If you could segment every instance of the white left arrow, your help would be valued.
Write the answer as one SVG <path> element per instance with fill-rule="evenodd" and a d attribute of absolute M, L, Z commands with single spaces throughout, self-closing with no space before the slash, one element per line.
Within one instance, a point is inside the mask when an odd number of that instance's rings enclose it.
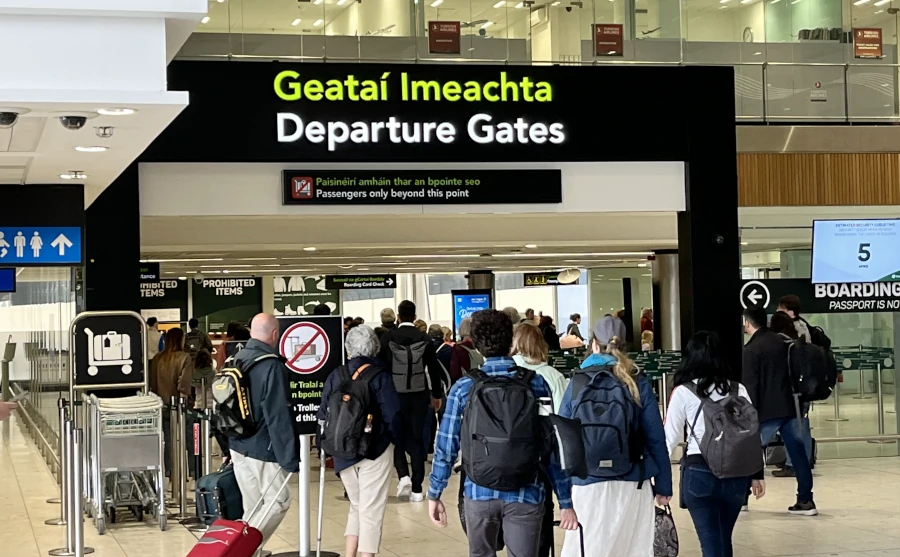
<path fill-rule="evenodd" d="M 51 247 L 57 248 L 60 256 L 65 256 L 65 249 L 73 246 L 72 242 L 63 234 L 61 232 L 55 239 L 51 244 Z"/>

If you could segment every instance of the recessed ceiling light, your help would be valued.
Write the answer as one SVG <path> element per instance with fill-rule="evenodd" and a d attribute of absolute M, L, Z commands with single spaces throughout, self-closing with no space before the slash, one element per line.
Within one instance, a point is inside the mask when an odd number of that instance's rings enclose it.
<path fill-rule="evenodd" d="M 181 280 L 185 280 L 188 278 L 185 276 L 179 276 L 178 279 Z"/>
<path fill-rule="evenodd" d="M 129 108 L 102 108 L 97 110 L 98 114 L 106 116 L 119 116 L 130 115 L 134 114 L 136 110 Z M 206 20 L 210 19 L 207 16 L 205 19 Z M 203 23 L 207 23 L 204 20 Z"/>
<path fill-rule="evenodd" d="M 887 4 L 891 2 L 891 0 L 879 0 L 873 3 L 874 6 L 881 6 Z"/>
<path fill-rule="evenodd" d="M 562 3 L 559 1 L 555 1 L 551 3 L 551 6 L 558 6 Z"/>
<path fill-rule="evenodd" d="M 201 20 L 201 24 L 205 24 L 209 22 L 210 21 L 210 17 L 208 16 L 204 16 Z"/>
<path fill-rule="evenodd" d="M 224 0 L 217 0 L 218 3 L 223 3 L 226 1 Z"/>
<path fill-rule="evenodd" d="M 482 24 L 480 28 L 483 29 L 485 29 L 491 26 L 493 23 L 492 21 L 488 21 L 483 24 Z"/>
<path fill-rule="evenodd" d="M 227 270 L 222 270 L 221 272 L 225 274 L 228 274 L 229 272 L 229 270 L 225 269 Z"/>
<path fill-rule="evenodd" d="M 432 7 L 436 7 L 443 3 L 444 0 L 435 0 L 429 5 Z"/>
<path fill-rule="evenodd" d="M 343 5 L 345 4 L 347 0 L 338 0 L 337 3 L 338 6 Z"/>
<path fill-rule="evenodd" d="M 745 246 L 749 244 L 748 242 L 744 241 L 742 241 L 741 244 L 743 246 Z"/>
<path fill-rule="evenodd" d="M 741 0 L 740 4 L 748 4 L 754 1 L 755 0 Z"/>
<path fill-rule="evenodd" d="M 83 180 L 87 178 L 87 175 L 82 171 L 70 171 L 70 173 L 60 174 L 60 179 L 73 180 Z"/>
<path fill-rule="evenodd" d="M 536 244 L 526 244 L 524 247 L 528 249 L 534 249 L 538 247 Z"/>
<path fill-rule="evenodd" d="M 520 9 L 524 7 L 524 2 L 520 2 L 515 5 L 516 10 L 517 9 Z"/>
<path fill-rule="evenodd" d="M 73 149 L 80 152 L 93 153 L 103 152 L 108 150 L 109 148 L 105 146 L 77 146 Z"/>
<path fill-rule="evenodd" d="M 323 19 L 320 18 L 315 21 L 313 25 L 316 27 L 321 26 L 323 22 Z"/>
<path fill-rule="evenodd" d="M 503 7 L 505 4 L 505 0 L 500 0 L 493 5 L 493 8 L 497 9 Z"/>
<path fill-rule="evenodd" d="M 311 252 L 316 251 L 317 248 L 313 246 L 303 247 L 303 251 Z"/>
<path fill-rule="evenodd" d="M 637 267 L 643 268 L 648 266 L 647 263 L 641 263 L 637 264 Z"/>
<path fill-rule="evenodd" d="M 297 18 L 291 22 L 291 26 L 296 26 L 300 24 L 302 20 L 300 19 L 302 18 Z"/>
<path fill-rule="evenodd" d="M 868 3 L 872 0 L 857 0 L 853 2 L 853 5 L 856 6 L 863 5 Z"/>
<path fill-rule="evenodd" d="M 314 5 L 320 5 L 325 0 L 314 0 Z"/>

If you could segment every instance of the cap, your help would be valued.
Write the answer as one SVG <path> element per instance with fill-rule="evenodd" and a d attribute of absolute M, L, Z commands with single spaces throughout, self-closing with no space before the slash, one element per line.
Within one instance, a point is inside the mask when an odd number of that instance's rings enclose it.
<path fill-rule="evenodd" d="M 599 344 L 604 346 L 608 345 L 611 338 L 620 336 L 620 328 L 615 317 L 607 315 L 598 320 L 592 329 L 592 331 L 594 338 Z"/>

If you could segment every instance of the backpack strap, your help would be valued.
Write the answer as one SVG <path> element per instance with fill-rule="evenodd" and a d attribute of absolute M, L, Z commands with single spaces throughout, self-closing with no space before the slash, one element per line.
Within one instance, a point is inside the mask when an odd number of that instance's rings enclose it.
<path fill-rule="evenodd" d="M 515 366 L 508 371 L 515 372 L 514 377 L 519 380 L 523 382 L 529 386 L 536 375 L 536 371 L 531 369 Z"/>
<path fill-rule="evenodd" d="M 577 398 L 578 394 L 591 382 L 591 378 L 584 370 L 576 370 L 570 382 L 572 388 L 571 399 L 574 402 Z"/>
<path fill-rule="evenodd" d="M 467 375 L 472 379 L 473 383 L 479 383 L 485 380 L 488 376 L 484 371 L 479 368 L 475 368 L 471 370 L 470 369 Z"/>
<path fill-rule="evenodd" d="M 695 439 L 699 446 L 701 441 L 696 435 L 694 430 L 704 405 L 704 397 L 700 397 L 697 386 L 692 380 L 681 385 L 690 391 L 699 399 L 700 403 L 693 419 L 689 426 L 690 436 Z M 688 452 L 685 448 L 685 454 Z"/>
<path fill-rule="evenodd" d="M 367 369 L 372 365 L 369 363 L 365 363 L 359 367 L 355 373 L 349 378 L 352 380 L 357 380 L 360 375 Z M 349 375 L 349 368 L 346 366 L 342 366 L 342 368 L 347 370 Z"/>

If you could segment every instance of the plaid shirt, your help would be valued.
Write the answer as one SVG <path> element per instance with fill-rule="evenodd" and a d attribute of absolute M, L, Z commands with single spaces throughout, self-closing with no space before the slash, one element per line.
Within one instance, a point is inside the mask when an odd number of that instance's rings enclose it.
<path fill-rule="evenodd" d="M 463 414 L 470 392 L 472 384 L 472 379 L 464 375 L 452 388 L 448 395 L 446 409 L 438 432 L 428 494 L 428 499 L 438 500 L 446 487 L 460 448 L 460 433 Z M 540 504 L 545 500 L 544 483 L 538 478 L 531 484 L 516 491 L 498 491 L 477 485 L 467 477 L 465 481 L 464 492 L 467 499 L 478 501 L 498 500 L 517 503 Z M 563 473 L 555 459 L 551 459 L 547 472 L 556 492 L 560 508 L 566 509 L 572 508 L 570 479 Z M 481 369 L 488 375 L 510 375 L 508 370 L 516 365 L 510 357 L 487 358 Z M 532 381 L 532 389 L 535 397 L 551 397 L 550 391 L 542 377 L 535 375 Z"/>

